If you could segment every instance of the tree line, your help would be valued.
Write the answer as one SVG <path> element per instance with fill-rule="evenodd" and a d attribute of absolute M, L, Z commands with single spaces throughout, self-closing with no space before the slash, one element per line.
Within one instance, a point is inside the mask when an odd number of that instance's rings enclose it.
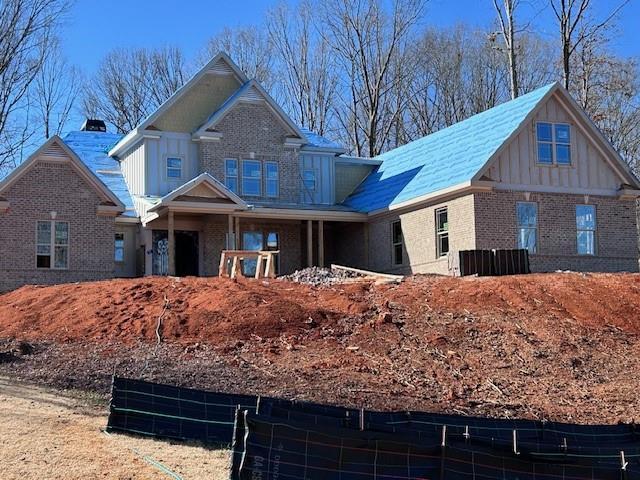
<path fill-rule="evenodd" d="M 616 34 L 616 20 L 628 2 L 620 0 L 598 16 L 591 0 L 528 0 L 483 0 L 478 7 L 488 9 L 495 20 L 483 29 L 462 24 L 446 28 L 429 25 L 430 6 L 426 0 L 305 0 L 273 6 L 260 25 L 224 29 L 213 36 L 195 59 L 188 59 L 178 47 L 165 46 L 154 49 L 113 50 L 103 58 L 96 73 L 87 79 L 67 63 L 56 44 L 56 34 L 69 5 L 63 0 L 5 0 L 0 9 L 0 31 L 10 24 L 9 35 L 0 36 L 0 165 L 12 162 L 27 143 L 63 131 L 72 111 L 106 120 L 116 131 L 126 133 L 139 124 L 218 51 L 226 51 L 250 78 L 257 78 L 296 123 L 342 143 L 356 156 L 374 156 L 428 134 L 556 80 L 560 80 L 637 173 L 640 169 L 640 72 L 636 58 L 616 56 L 611 43 Z M 537 31 L 534 23 L 544 16 L 554 27 L 553 37 Z M 7 52 L 21 52 L 16 60 Z"/>

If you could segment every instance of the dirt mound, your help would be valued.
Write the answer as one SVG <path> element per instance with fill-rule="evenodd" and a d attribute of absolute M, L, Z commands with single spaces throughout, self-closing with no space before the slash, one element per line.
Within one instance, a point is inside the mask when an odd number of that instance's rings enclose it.
<path fill-rule="evenodd" d="M 598 423 L 638 420 L 640 408 L 640 332 L 640 275 L 561 273 L 493 278 L 453 278 L 418 275 L 397 285 L 349 284 L 318 288 L 285 281 L 148 278 L 38 288 L 29 286 L 0 297 L 0 351 L 13 351 L 14 338 L 34 343 L 35 354 L 20 356 L 20 361 L 0 363 L 0 372 L 57 386 L 107 390 L 113 369 L 121 375 L 214 390 L 267 395 L 378 409 L 442 411 L 452 413 Z M 163 318 L 163 344 L 155 348 L 155 328 L 166 296 L 170 305 Z"/>
<path fill-rule="evenodd" d="M 363 314 L 368 308 L 363 299 L 362 291 L 366 286 L 348 285 L 332 289 L 315 290 L 305 286 L 288 282 L 220 279 L 151 277 L 131 280 L 115 280 L 45 287 L 27 286 L 0 297 L 0 337 L 65 340 L 118 338 L 123 341 L 154 340 L 158 319 L 163 311 L 166 299 L 168 307 L 162 316 L 162 338 L 168 341 L 185 341 L 214 342 L 248 338 L 251 334 L 266 337 L 279 336 L 282 332 L 299 333 L 320 325 L 330 325 L 344 316 Z"/>

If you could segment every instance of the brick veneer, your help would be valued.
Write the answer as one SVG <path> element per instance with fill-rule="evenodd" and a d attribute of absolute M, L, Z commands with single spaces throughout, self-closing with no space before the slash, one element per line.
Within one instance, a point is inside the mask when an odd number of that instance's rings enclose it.
<path fill-rule="evenodd" d="M 444 207 L 448 207 L 449 234 L 450 251 L 475 248 L 474 225 L 474 202 L 471 194 L 448 201 L 400 214 L 390 215 L 372 221 L 369 225 L 369 267 L 373 270 L 407 274 L 412 273 L 435 273 L 446 274 L 448 270 L 448 263 L 446 258 L 436 258 L 435 210 Z M 401 223 L 404 239 L 403 265 L 397 266 L 392 264 L 391 223 L 399 219 Z"/>
<path fill-rule="evenodd" d="M 114 277 L 114 218 L 96 215 L 97 206 L 101 201 L 94 189 L 85 182 L 69 164 L 41 162 L 34 165 L 2 195 L 10 202 L 10 211 L 0 215 L 0 248 L 4 253 L 0 258 L 0 291 L 6 291 L 27 284 L 51 284 L 102 279 Z M 51 220 L 51 211 L 56 211 L 56 220 L 69 222 L 69 266 L 68 270 L 37 269 L 35 251 L 37 220 Z"/>
<path fill-rule="evenodd" d="M 242 168 L 242 159 L 251 159 L 252 151 L 256 160 L 277 162 L 279 167 L 279 196 L 275 198 L 265 197 L 264 192 L 264 169 L 262 181 L 262 196 L 258 197 L 240 195 L 248 201 L 255 200 L 274 202 L 299 203 L 301 186 L 298 155 L 293 149 L 284 147 L 285 136 L 290 135 L 281 122 L 264 103 L 239 103 L 216 125 L 216 130 L 224 134 L 220 141 L 203 141 L 200 145 L 200 173 L 207 172 L 224 183 L 225 177 L 224 159 L 231 158 L 238 160 L 239 185 L 241 190 Z"/>
<path fill-rule="evenodd" d="M 542 193 L 530 193 L 529 201 L 538 203 L 538 254 L 531 257 L 532 270 L 537 271 L 569 270 L 586 271 L 638 271 L 638 236 L 635 200 L 619 200 L 613 197 L 589 196 L 588 203 L 596 206 L 596 256 L 577 255 L 577 234 L 575 214 L 575 205 L 585 204 L 585 195 L 579 195 Z M 476 225 L 482 227 L 476 229 L 476 248 L 517 248 L 517 233 L 516 202 L 527 201 L 524 192 L 499 191 L 474 195 Z"/>

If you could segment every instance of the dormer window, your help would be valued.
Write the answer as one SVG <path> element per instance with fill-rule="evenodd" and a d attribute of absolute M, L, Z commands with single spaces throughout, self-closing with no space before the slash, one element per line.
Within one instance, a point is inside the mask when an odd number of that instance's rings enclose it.
<path fill-rule="evenodd" d="M 546 165 L 571 165 L 571 136 L 569 124 L 560 123 L 538 122 L 536 126 L 537 152 L 537 159 L 539 164 Z"/>
<path fill-rule="evenodd" d="M 182 158 L 178 157 L 167 157 L 166 164 L 166 175 L 168 179 L 178 179 L 182 178 Z"/>

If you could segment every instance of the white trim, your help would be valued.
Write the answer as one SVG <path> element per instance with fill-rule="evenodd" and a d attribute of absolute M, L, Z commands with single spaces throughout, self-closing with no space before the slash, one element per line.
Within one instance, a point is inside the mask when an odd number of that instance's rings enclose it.
<path fill-rule="evenodd" d="M 0 192 L 7 189 L 34 165 L 39 161 L 47 163 L 69 163 L 73 166 L 75 170 L 86 182 L 90 184 L 104 201 L 112 202 L 115 206 L 119 207 L 121 212 L 125 210 L 125 206 L 115 195 L 80 159 L 66 144 L 59 136 L 55 135 L 47 140 L 44 144 L 33 153 L 21 164 L 0 182 Z M 48 149 L 54 143 L 61 147 L 68 157 L 41 157 L 42 153 Z M 46 185 L 42 187 L 46 189 Z"/>
<path fill-rule="evenodd" d="M 116 216 L 114 220 L 116 222 L 114 223 L 125 224 L 138 224 L 140 223 L 140 219 L 141 218 L 137 217 Z"/>
<path fill-rule="evenodd" d="M 442 258 L 446 256 L 450 251 L 449 238 L 449 228 L 448 207 L 447 205 L 434 209 L 434 220 L 436 251 L 436 259 Z M 447 225 L 446 230 L 438 231 L 438 216 L 440 212 L 445 212 L 447 216 Z M 448 248 L 447 252 L 442 252 L 440 244 L 440 239 L 446 235 L 447 238 Z"/>
<path fill-rule="evenodd" d="M 35 239 L 35 269 L 44 271 L 51 270 L 69 270 L 70 266 L 71 253 L 70 252 L 70 244 L 71 232 L 70 223 L 68 220 L 49 219 L 45 220 L 36 220 Z M 43 255 L 38 255 L 38 245 L 49 245 L 50 249 L 49 257 L 50 259 L 50 267 L 38 267 L 38 257 Z M 50 243 L 48 244 L 38 243 L 38 223 L 48 223 L 50 226 Z M 55 239 L 55 227 L 57 223 L 63 223 L 67 225 L 67 244 L 56 244 Z M 55 250 L 56 246 L 61 247 L 67 247 L 66 267 L 55 267 Z"/>
<path fill-rule="evenodd" d="M 390 205 L 386 207 L 369 212 L 367 216 L 374 217 L 398 210 L 405 209 L 413 209 L 435 203 L 451 197 L 460 196 L 475 193 L 492 191 L 494 187 L 493 182 L 479 181 L 468 181 L 443 189 L 423 195 L 407 201 Z"/>
<path fill-rule="evenodd" d="M 545 193 L 567 194 L 584 195 L 608 196 L 615 197 L 620 195 L 620 189 L 599 189 L 587 188 L 559 187 L 538 185 L 524 184 L 511 184 L 496 182 L 492 182 L 495 190 L 528 191 L 528 192 Z"/>
<path fill-rule="evenodd" d="M 116 216 L 123 212 L 121 208 L 116 206 L 108 205 L 99 205 L 98 204 L 96 213 L 100 216 Z"/>
<path fill-rule="evenodd" d="M 232 206 L 236 209 L 243 209 L 248 207 L 245 201 L 212 176 L 205 172 L 184 184 L 163 197 L 156 203 L 147 210 L 150 211 L 156 211 L 166 206 L 177 197 L 184 194 L 199 185 L 205 183 L 222 196 L 227 198 L 233 202 Z M 213 204 L 201 203 L 197 204 L 203 206 L 208 205 L 210 209 Z M 195 202 L 178 202 L 182 205 L 190 204 Z M 219 207 L 224 204 L 214 204 Z"/>
<path fill-rule="evenodd" d="M 184 177 L 184 173 L 186 160 L 184 154 L 178 154 L 168 153 L 164 155 L 163 166 L 163 179 L 168 183 L 179 183 L 183 181 Z M 179 166 L 180 173 L 180 177 L 170 177 L 168 174 L 169 167 L 168 162 L 169 159 L 176 159 L 180 160 L 180 168 Z M 177 170 L 177 168 L 171 167 L 172 170 Z"/>
<path fill-rule="evenodd" d="M 339 221 L 367 222 L 367 215 L 363 213 L 325 210 L 297 209 L 289 209 L 262 207 L 254 207 L 254 208 L 234 213 L 234 216 L 240 217 L 265 218 L 287 220 L 316 220 Z"/>
<path fill-rule="evenodd" d="M 128 147 L 126 146 L 133 141 L 149 126 L 161 115 L 172 106 L 199 81 L 202 77 L 211 72 L 212 68 L 220 61 L 226 62 L 237 78 L 240 84 L 245 83 L 248 79 L 235 63 L 225 53 L 221 52 L 215 56 L 203 67 L 197 72 L 181 87 L 163 103 L 139 125 L 127 135 L 120 140 L 108 153 L 109 156 L 116 156 Z"/>
<path fill-rule="evenodd" d="M 336 156 L 334 159 L 334 163 L 338 164 L 351 165 L 373 166 L 377 166 L 381 165 L 384 161 L 378 159 L 370 158 L 350 157 Z"/>

